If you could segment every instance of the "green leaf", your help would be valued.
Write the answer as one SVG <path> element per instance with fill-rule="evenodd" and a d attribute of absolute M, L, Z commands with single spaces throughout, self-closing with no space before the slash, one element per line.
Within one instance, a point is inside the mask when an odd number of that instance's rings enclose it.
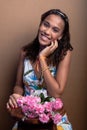
<path fill-rule="evenodd" d="M 50 98 L 52 97 L 46 97 L 46 99 L 43 93 L 40 94 L 41 102 L 42 103 L 43 103 L 47 101 L 48 102 L 50 102 Z"/>
<path fill-rule="evenodd" d="M 29 73 L 33 71 L 33 69 L 32 69 L 28 71 L 23 75 L 25 76 Z"/>
<path fill-rule="evenodd" d="M 45 98 L 43 93 L 40 94 L 41 102 L 44 103 L 44 100 Z"/>

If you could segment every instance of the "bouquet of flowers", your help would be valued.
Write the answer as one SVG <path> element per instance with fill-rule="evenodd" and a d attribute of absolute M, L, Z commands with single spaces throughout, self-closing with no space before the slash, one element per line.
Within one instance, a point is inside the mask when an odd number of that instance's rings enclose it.
<path fill-rule="evenodd" d="M 45 123 L 50 122 L 48 121 L 53 120 L 54 124 L 56 124 L 61 120 L 62 116 L 58 111 L 63 107 L 63 104 L 60 98 L 57 98 L 55 99 L 51 97 L 47 96 L 44 95 L 44 93 L 40 93 L 38 97 L 38 95 L 34 95 L 26 96 L 22 98 L 17 100 L 17 102 L 19 106 L 20 108 L 21 106 L 22 111 L 27 118 L 32 119 L 38 118 L 40 122 Z"/>

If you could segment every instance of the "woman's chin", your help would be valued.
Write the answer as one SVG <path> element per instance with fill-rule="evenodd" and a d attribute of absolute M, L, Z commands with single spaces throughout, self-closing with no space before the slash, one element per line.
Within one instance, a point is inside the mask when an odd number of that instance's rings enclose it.
<path fill-rule="evenodd" d="M 50 45 L 50 41 L 49 43 L 47 42 L 40 42 L 40 46 L 44 46 L 45 47 L 49 45 Z"/>
<path fill-rule="evenodd" d="M 45 40 L 41 38 L 38 38 L 39 42 L 41 46 L 48 46 L 50 44 L 50 40 Z"/>

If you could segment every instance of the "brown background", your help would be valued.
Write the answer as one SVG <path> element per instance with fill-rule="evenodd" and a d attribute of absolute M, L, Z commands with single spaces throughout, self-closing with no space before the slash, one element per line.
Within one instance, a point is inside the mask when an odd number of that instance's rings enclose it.
<path fill-rule="evenodd" d="M 73 125 L 73 129 L 76 130 L 87 130 L 86 125 L 87 118 L 86 113 L 86 104 L 87 99 L 86 97 L 87 83 L 86 79 L 87 75 L 87 44 L 87 40 L 86 36 L 87 34 L 86 30 L 87 16 L 86 4 L 87 6 L 86 0 L 42 0 L 0 0 L 0 130 L 11 130 L 11 128 L 14 122 L 7 112 L 6 109 L 6 103 L 10 94 L 11 94 L 15 80 L 17 66 L 19 53 L 20 48 L 24 45 L 32 40 L 36 35 L 40 19 L 40 15 L 45 11 L 52 8 L 59 8 L 67 13 L 69 17 L 70 21 L 71 41 L 74 47 L 73 55 L 72 60 L 70 72 L 67 86 L 63 95 L 64 102 L 69 115 L 69 118 Z"/>

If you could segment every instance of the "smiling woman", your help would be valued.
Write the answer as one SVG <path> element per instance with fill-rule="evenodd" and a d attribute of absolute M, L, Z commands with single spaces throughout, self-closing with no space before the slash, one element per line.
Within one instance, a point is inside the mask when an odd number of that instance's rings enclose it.
<path fill-rule="evenodd" d="M 47 98 L 51 97 L 53 101 L 54 100 L 61 97 L 67 82 L 67 78 L 68 76 L 71 58 L 71 52 L 73 49 L 71 44 L 70 43 L 69 23 L 68 17 L 61 11 L 57 9 L 53 9 L 46 12 L 41 16 L 41 20 L 36 38 L 30 43 L 24 46 L 21 51 L 21 55 L 20 56 L 16 83 L 14 87 L 13 93 L 9 98 L 8 102 L 7 103 L 7 108 L 11 114 L 13 110 L 13 109 L 19 107 L 17 101 L 20 97 L 22 100 L 23 96 L 29 95 L 34 96 L 46 95 Z M 72 128 L 67 116 L 67 115 L 64 110 L 64 106 L 59 110 L 61 111 L 56 111 L 57 116 L 55 114 L 53 118 L 57 119 L 56 120 L 56 129 L 59 130 L 72 130 Z M 18 122 L 18 126 L 17 130 L 23 129 L 24 130 L 26 129 L 25 124 L 27 121 L 27 115 L 25 114 L 21 121 Z M 26 124 L 28 130 L 31 127 L 29 122 Z M 60 114 L 62 118 L 59 121 L 58 116 Z M 40 114 L 42 115 L 44 116 L 41 112 Z M 62 112 L 63 110 L 63 114 L 61 114 Z M 33 128 L 30 129 L 33 130 Z"/>
<path fill-rule="evenodd" d="M 51 41 L 55 41 L 56 39 L 59 40 L 61 39 L 64 27 L 64 22 L 60 16 L 54 15 L 50 14 L 52 15 L 50 15 L 42 22 L 40 27 L 39 30 L 39 40 L 42 45 L 49 45 Z"/>

